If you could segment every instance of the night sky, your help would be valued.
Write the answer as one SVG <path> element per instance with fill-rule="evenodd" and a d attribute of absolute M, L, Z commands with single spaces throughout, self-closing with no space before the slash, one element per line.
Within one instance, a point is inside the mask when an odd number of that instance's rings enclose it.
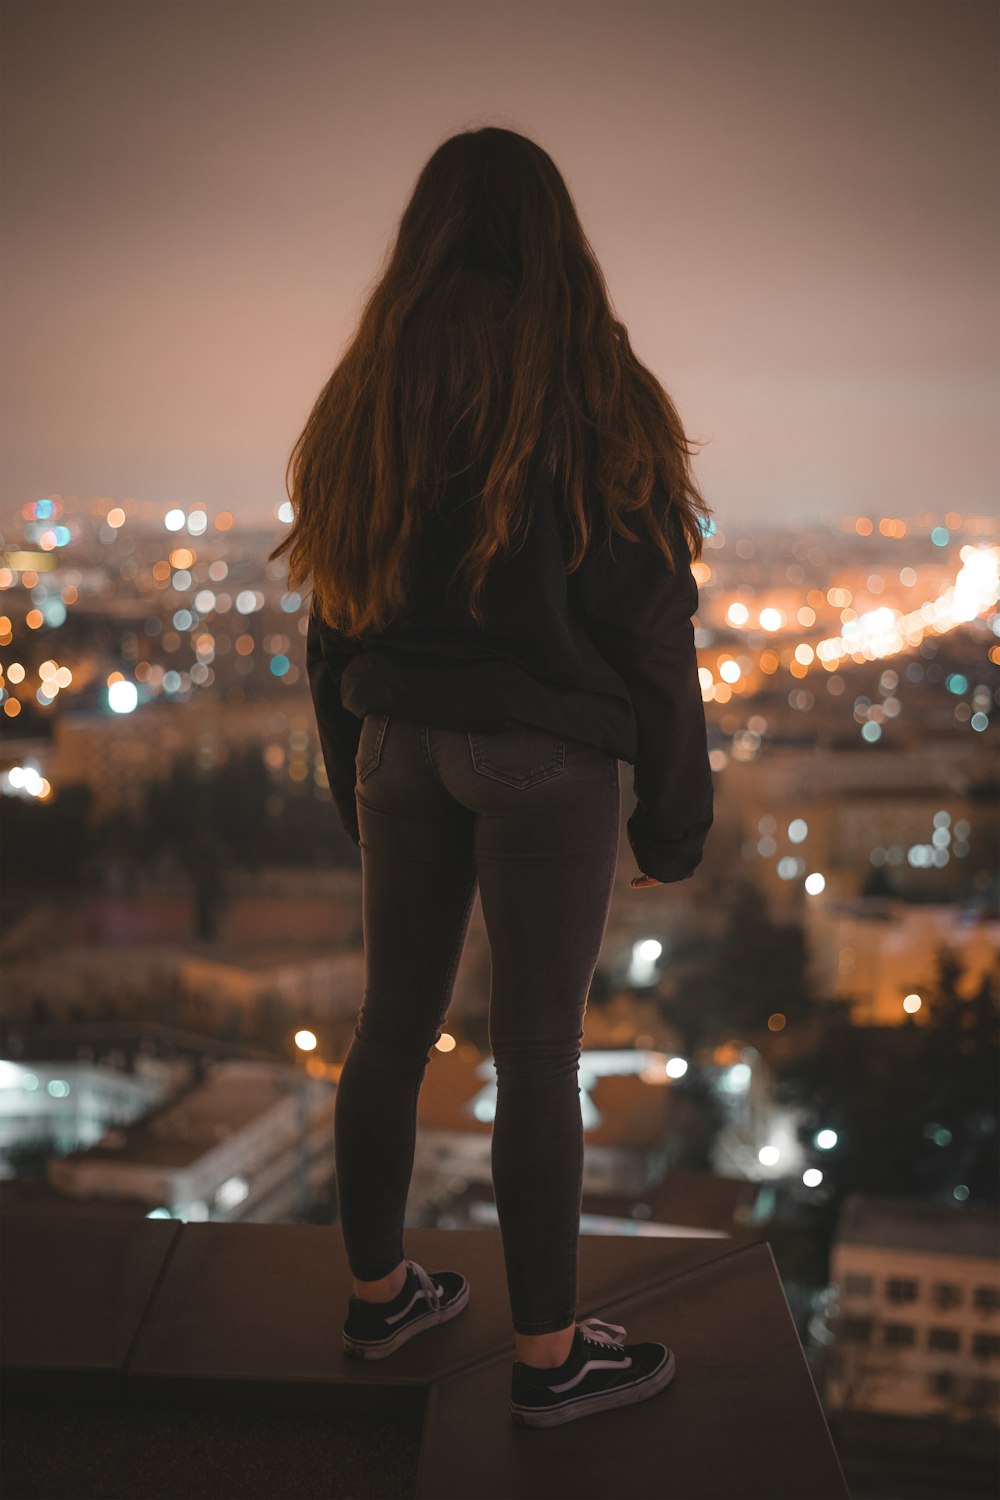
<path fill-rule="evenodd" d="M 502 124 L 536 138 L 562 169 L 636 350 L 673 395 L 690 436 L 708 441 L 694 465 L 706 497 L 724 522 L 996 509 L 999 303 L 998 8 L 989 0 L 708 0 L 630 3 L 301 3 L 3 0 L 2 23 L 2 308 L 2 516 L 45 494 L 231 508 L 239 521 L 265 518 L 284 498 L 285 463 L 314 397 L 343 351 L 422 164 L 445 136 L 470 125 Z"/>

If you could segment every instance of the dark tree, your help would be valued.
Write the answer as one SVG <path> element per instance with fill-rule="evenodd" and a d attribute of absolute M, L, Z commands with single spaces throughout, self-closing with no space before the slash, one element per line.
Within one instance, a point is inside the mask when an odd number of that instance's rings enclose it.
<path fill-rule="evenodd" d="M 82 783 L 67 785 L 45 803 L 14 797 L 4 799 L 3 832 L 5 865 L 8 886 L 15 871 L 18 884 L 43 884 L 48 888 L 61 888 L 78 883 L 88 860 L 93 799 L 90 787 Z"/>
<path fill-rule="evenodd" d="M 919 1071 L 920 1039 L 913 1027 L 876 1028 L 855 1026 L 843 1008 L 819 1030 L 814 1048 L 797 1055 L 780 1070 L 778 1102 L 797 1105 L 805 1113 L 804 1144 L 812 1152 L 815 1131 L 829 1128 L 837 1132 L 838 1146 L 831 1152 L 815 1150 L 815 1159 L 832 1187 L 850 1191 L 904 1193 L 911 1187 L 910 1173 L 919 1149 L 927 1110 L 919 1088 L 914 1088 L 914 1072 Z"/>
<path fill-rule="evenodd" d="M 961 960 L 949 946 L 942 943 L 937 949 L 934 979 L 921 990 L 928 1021 L 921 1031 L 923 1096 L 927 1116 L 920 1178 L 939 1192 L 949 1193 L 957 1186 L 969 1189 L 972 1199 L 996 1201 L 999 1167 L 997 1122 L 1000 1104 L 1000 965 L 996 961 L 973 986 L 962 982 Z"/>
<path fill-rule="evenodd" d="M 951 1198 L 956 1185 L 969 1187 L 971 1201 L 997 1201 L 997 988 L 995 968 L 966 1000 L 962 998 L 961 968 L 952 951 L 940 949 L 935 979 L 920 989 L 928 1019 L 890 1027 L 853 1026 L 845 1006 L 817 1026 L 814 1046 L 788 1059 L 779 1072 L 778 1102 L 797 1106 L 805 1112 L 804 1144 L 810 1151 L 815 1130 L 831 1127 L 840 1137 L 833 1152 L 815 1151 L 814 1158 L 835 1190 L 897 1193 Z"/>
<path fill-rule="evenodd" d="M 767 1029 L 770 1016 L 783 1014 L 786 1027 L 794 1027 L 812 1018 L 817 1008 L 808 983 L 804 935 L 801 927 L 774 922 L 765 898 L 755 886 L 745 881 L 736 888 L 724 930 L 706 965 L 682 973 L 673 996 L 663 1002 L 663 1015 L 678 1027 L 689 1050 L 698 1050 L 728 1038 L 747 1039 Z"/>

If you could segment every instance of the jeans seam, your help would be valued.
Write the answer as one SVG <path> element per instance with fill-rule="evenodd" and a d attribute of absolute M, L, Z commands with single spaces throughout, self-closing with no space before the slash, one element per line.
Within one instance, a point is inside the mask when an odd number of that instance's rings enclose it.
<path fill-rule="evenodd" d="M 389 715 L 377 715 L 379 722 L 374 745 L 365 762 L 356 766 L 356 786 L 361 784 L 381 765 L 383 743 L 389 720 Z"/>
<path fill-rule="evenodd" d="M 430 726 L 424 722 L 421 726 L 420 740 L 423 758 L 426 766 L 435 780 L 440 786 L 440 776 L 433 760 L 433 756 L 430 744 Z"/>

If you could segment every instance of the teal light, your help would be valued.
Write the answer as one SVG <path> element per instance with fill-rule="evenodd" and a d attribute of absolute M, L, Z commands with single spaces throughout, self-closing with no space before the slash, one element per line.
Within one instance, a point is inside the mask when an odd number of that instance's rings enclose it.
<path fill-rule="evenodd" d="M 950 534 L 947 528 L 939 526 L 933 529 L 930 535 L 930 539 L 933 545 L 940 547 L 948 545 L 950 538 Z"/>
<path fill-rule="evenodd" d="M 62 600 L 57 597 L 51 597 L 44 600 L 40 606 L 41 612 L 47 626 L 54 629 L 64 623 L 67 614 L 66 607 Z"/>
<path fill-rule="evenodd" d="M 277 654 L 270 661 L 270 672 L 277 677 L 282 677 L 287 674 L 290 668 L 290 661 L 286 654 Z"/>

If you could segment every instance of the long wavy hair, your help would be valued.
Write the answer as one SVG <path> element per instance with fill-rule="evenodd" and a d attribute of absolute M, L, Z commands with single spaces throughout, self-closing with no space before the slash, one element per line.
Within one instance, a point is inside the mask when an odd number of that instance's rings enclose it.
<path fill-rule="evenodd" d="M 563 178 L 545 149 L 519 133 L 491 126 L 455 133 L 438 147 L 422 169 L 352 340 L 317 398 L 289 459 L 293 527 L 269 559 L 288 553 L 291 586 L 311 584 L 315 605 L 326 624 L 353 638 L 378 633 L 407 612 L 424 523 L 439 505 L 448 481 L 467 473 L 478 512 L 473 539 L 450 580 L 477 626 L 484 624 L 478 600 L 493 558 L 518 550 L 528 532 L 534 480 L 543 472 L 552 477 L 566 523 L 566 574 L 581 565 L 596 529 L 637 541 L 622 517 L 639 513 L 671 570 L 677 565 L 666 532 L 666 509 L 652 500 L 658 481 L 678 516 L 693 560 L 701 556 L 704 531 L 698 518 L 712 514 L 690 474 L 691 448 L 672 400 L 631 348 L 627 330 L 614 314 L 606 284 Z"/>

